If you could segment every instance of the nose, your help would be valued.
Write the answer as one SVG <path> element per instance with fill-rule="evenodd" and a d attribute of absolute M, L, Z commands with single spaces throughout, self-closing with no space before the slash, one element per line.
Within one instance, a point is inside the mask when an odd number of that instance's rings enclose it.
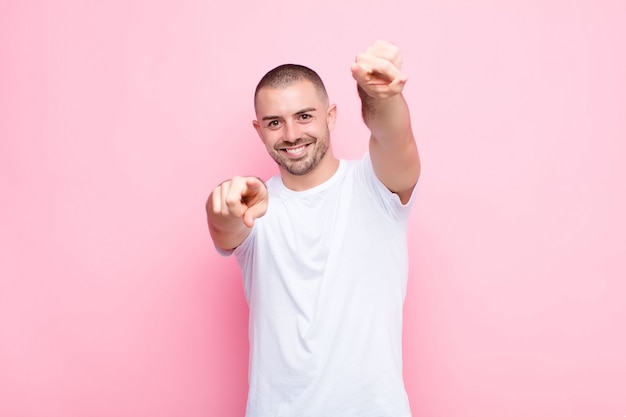
<path fill-rule="evenodd" d="M 284 128 L 285 141 L 291 142 L 295 142 L 297 140 L 301 138 L 301 131 L 300 127 L 297 122 L 291 121 L 289 121 L 285 123 Z"/>

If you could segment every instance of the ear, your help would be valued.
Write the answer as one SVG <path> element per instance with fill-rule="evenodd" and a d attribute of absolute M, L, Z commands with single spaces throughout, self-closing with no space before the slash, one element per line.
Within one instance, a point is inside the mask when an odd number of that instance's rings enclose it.
<path fill-rule="evenodd" d="M 336 104 L 331 104 L 328 108 L 326 116 L 327 125 L 330 132 L 333 130 L 336 122 L 337 108 Z"/>
<path fill-rule="evenodd" d="M 253 120 L 252 122 L 253 126 L 257 132 L 258 135 L 261 140 L 263 140 L 263 137 L 261 131 L 262 130 L 259 122 L 257 121 L 259 120 Z"/>

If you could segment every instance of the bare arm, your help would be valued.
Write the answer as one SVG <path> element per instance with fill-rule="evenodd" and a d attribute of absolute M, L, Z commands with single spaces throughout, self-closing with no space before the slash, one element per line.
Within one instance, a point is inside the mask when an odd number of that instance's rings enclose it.
<path fill-rule="evenodd" d="M 267 209 L 268 195 L 266 187 L 260 179 L 253 177 L 235 177 L 232 179 L 224 182 L 216 187 L 210 195 L 206 203 L 207 220 L 210 233 L 215 245 L 226 250 L 234 249 L 242 243 L 251 232 L 255 219 L 264 215 Z"/>
<path fill-rule="evenodd" d="M 362 113 L 364 121 L 371 133 L 369 146 L 371 159 L 376 175 L 387 188 L 398 195 L 403 203 L 407 202 L 420 175 L 420 159 L 411 126 L 409 110 L 402 93 L 407 78 L 400 72 L 401 58 L 398 48 L 386 42 L 378 41 L 364 53 L 358 55 L 356 61 L 352 66 L 353 76 L 358 84 L 358 89 L 362 104 Z"/>

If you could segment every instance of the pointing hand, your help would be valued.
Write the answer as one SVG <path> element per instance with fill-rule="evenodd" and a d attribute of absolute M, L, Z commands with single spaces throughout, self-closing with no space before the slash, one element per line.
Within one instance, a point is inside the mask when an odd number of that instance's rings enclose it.
<path fill-rule="evenodd" d="M 408 78 L 400 71 L 402 63 L 402 59 L 399 48 L 392 44 L 385 41 L 377 41 L 375 44 L 368 48 L 365 52 L 358 54 L 354 62 L 351 67 L 353 77 L 361 88 L 371 97 L 381 99 L 387 98 L 401 93 Z"/>
<path fill-rule="evenodd" d="M 259 179 L 255 177 L 235 177 L 230 180 L 224 182 L 215 188 L 211 195 L 211 207 L 215 215 L 223 217 L 241 218 L 247 227 L 252 227 L 255 219 L 261 217 L 266 213 L 268 204 L 268 193 L 265 184 Z"/>

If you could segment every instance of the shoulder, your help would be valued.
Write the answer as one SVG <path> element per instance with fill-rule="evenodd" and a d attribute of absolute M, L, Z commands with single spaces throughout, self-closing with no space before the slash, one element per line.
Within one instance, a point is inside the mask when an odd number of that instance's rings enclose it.
<path fill-rule="evenodd" d="M 408 201 L 404 205 L 401 201 L 400 197 L 395 193 L 389 190 L 376 175 L 369 153 L 366 153 L 363 158 L 354 162 L 352 170 L 355 179 L 367 192 L 374 201 L 376 205 L 380 206 L 386 214 L 388 216 L 396 221 L 402 220 L 406 220 L 413 204 L 415 191 L 414 190 Z"/>
<path fill-rule="evenodd" d="M 282 181 L 280 177 L 280 175 L 274 175 L 265 182 L 265 184 L 269 191 L 274 191 L 278 189 L 278 188 L 282 186 Z"/>

